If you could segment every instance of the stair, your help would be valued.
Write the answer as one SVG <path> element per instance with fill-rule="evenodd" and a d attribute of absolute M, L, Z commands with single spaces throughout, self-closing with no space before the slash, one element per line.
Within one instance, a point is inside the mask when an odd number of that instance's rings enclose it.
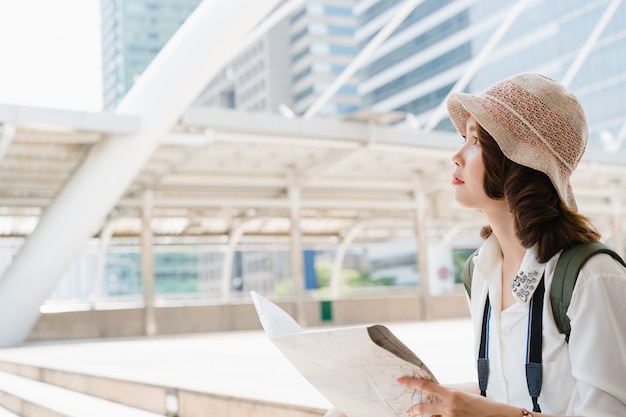
<path fill-rule="evenodd" d="M 12 412 L 3 407 L 0 407 L 0 417 L 19 417 L 19 415 Z"/>
<path fill-rule="evenodd" d="M 164 415 L 143 410 L 82 393 L 32 379 L 2 371 L 0 371 L 0 402 L 5 407 L 0 413 L 0 417 L 8 416 L 37 417 L 108 417 L 112 416 L 121 417 L 155 417 Z"/>
<path fill-rule="evenodd" d="M 117 379 L 16 362 L 0 361 L 0 417 L 6 417 L 2 412 L 6 411 L 8 417 L 161 417 L 165 416 L 182 417 L 236 416 L 243 417 L 320 417 L 325 410 L 289 404 L 220 394 L 214 394 L 187 389 L 155 385 L 142 382 Z"/>

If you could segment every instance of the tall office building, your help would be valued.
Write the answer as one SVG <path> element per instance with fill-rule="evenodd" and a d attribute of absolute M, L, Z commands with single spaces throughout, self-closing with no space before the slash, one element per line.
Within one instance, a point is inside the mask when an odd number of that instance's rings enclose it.
<path fill-rule="evenodd" d="M 212 79 L 204 90 L 195 101 L 194 105 L 237 109 L 247 111 L 276 112 L 280 104 L 290 106 L 292 101 L 290 67 L 288 50 L 290 45 L 288 20 L 279 23 L 231 61 Z"/>
<path fill-rule="evenodd" d="M 240 109 L 250 111 L 263 111 L 276 112 L 281 104 L 285 110 L 300 114 L 304 113 L 311 105 L 356 56 L 357 48 L 354 36 L 356 21 L 352 11 L 355 0 L 309 0 L 292 15 L 281 22 L 231 62 L 212 80 L 195 104 Z M 319 115 L 332 115 L 349 113 L 358 109 L 357 78 L 353 76 L 319 111 Z"/>
<path fill-rule="evenodd" d="M 280 106 L 302 114 L 352 60 L 357 51 L 354 35 L 356 23 L 352 10 L 355 0 L 309 0 L 291 16 L 280 22 L 225 66 L 208 84 L 195 101 L 194 106 L 211 106 L 244 110 L 276 112 Z M 114 108 L 160 50 L 202 0 L 102 0 L 103 101 L 105 109 Z M 318 113 L 323 115 L 348 113 L 357 109 L 358 101 L 356 77 L 352 77 Z"/>
<path fill-rule="evenodd" d="M 396 111 L 414 114 L 423 128 L 452 129 L 444 108 L 437 110 L 456 83 L 476 64 L 478 69 L 463 87 L 462 91 L 479 92 L 500 79 L 525 71 L 539 72 L 565 83 L 580 99 L 586 111 L 590 127 L 590 147 L 616 147 L 626 134 L 626 51 L 626 4 L 607 0 L 573 0 L 565 2 L 542 0 L 426 0 L 419 5 L 376 52 L 362 69 L 359 91 L 364 106 L 383 112 Z M 387 0 L 359 0 L 354 9 L 359 25 L 355 35 L 361 48 L 371 40 L 402 6 L 402 2 Z M 481 53 L 487 45 L 495 45 L 487 55 Z M 521 5 L 525 6 L 518 15 L 514 15 Z"/>
<path fill-rule="evenodd" d="M 114 109 L 161 49 L 202 0 L 101 0 L 102 52 L 103 98 L 103 108 L 108 109 Z"/>
<path fill-rule="evenodd" d="M 291 34 L 291 57 L 293 88 L 293 110 L 299 114 L 304 113 L 354 59 L 358 51 L 355 38 L 356 20 L 353 13 L 354 0 L 319 0 L 307 2 L 304 7 L 290 18 Z M 340 114 L 350 113 L 358 109 L 359 105 L 357 90 L 358 78 L 352 76 L 319 111 L 319 115 Z"/>

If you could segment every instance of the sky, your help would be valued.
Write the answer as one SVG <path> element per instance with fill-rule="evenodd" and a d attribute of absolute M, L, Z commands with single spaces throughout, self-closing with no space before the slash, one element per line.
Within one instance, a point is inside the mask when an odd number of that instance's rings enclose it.
<path fill-rule="evenodd" d="M 100 111 L 102 107 L 101 88 L 100 24 L 99 15 L 100 0 L 0 0 L 0 104 L 18 105 L 87 111 Z"/>

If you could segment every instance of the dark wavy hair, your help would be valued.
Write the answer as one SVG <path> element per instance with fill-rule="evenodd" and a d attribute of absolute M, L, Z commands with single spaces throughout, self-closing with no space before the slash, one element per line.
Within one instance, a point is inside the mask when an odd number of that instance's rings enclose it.
<path fill-rule="evenodd" d="M 481 147 L 485 171 L 483 186 L 488 197 L 506 201 L 510 210 L 514 217 L 515 234 L 525 248 L 538 244 L 537 258 L 539 262 L 545 263 L 561 250 L 579 243 L 585 243 L 598 240 L 600 235 L 588 218 L 571 209 L 562 201 L 548 176 L 544 173 L 516 163 L 507 158 L 502 152 L 498 144 L 488 132 L 479 125 L 477 132 Z M 485 239 L 492 234 L 491 226 L 484 226 L 480 234 Z"/>

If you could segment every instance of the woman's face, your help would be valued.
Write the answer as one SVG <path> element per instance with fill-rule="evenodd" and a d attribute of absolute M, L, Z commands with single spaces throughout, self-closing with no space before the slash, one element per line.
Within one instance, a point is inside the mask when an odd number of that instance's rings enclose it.
<path fill-rule="evenodd" d="M 463 143 L 459 150 L 452 156 L 452 160 L 455 166 L 452 177 L 452 184 L 454 188 L 456 201 L 466 207 L 479 209 L 483 209 L 488 202 L 494 202 L 486 194 L 483 187 L 484 169 L 481 146 L 478 137 L 478 125 L 475 119 L 470 115 L 466 122 L 466 134 L 463 140 Z"/>

